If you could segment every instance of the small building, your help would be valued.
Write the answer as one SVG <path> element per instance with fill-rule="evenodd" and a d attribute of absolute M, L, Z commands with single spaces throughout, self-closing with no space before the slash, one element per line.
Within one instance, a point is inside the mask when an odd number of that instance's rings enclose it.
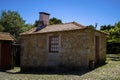
<path fill-rule="evenodd" d="M 4 32 L 0 32 L 0 69 L 11 69 L 13 66 L 13 59 L 12 48 L 12 44 L 15 40 L 15 39 L 11 34 Z"/>
<path fill-rule="evenodd" d="M 37 70 L 41 68 L 42 67 L 70 67 L 85 68 L 89 68 L 90 65 L 94 66 L 94 62 L 95 64 L 96 65 L 102 63 L 100 62 L 105 62 L 106 58 L 106 34 L 97 30 L 86 27 L 80 24 L 75 22 L 71 22 L 62 24 L 53 25 L 49 25 L 49 14 L 41 11 L 40 16 L 38 27 L 32 29 L 28 31 L 21 34 L 21 68 L 23 71 L 26 70 Z"/>

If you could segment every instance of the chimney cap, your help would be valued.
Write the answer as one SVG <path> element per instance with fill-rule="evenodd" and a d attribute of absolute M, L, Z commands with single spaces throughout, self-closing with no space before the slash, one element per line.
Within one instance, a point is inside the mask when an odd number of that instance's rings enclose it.
<path fill-rule="evenodd" d="M 49 13 L 43 12 L 39 12 L 39 14 L 43 14 L 50 15 Z"/>

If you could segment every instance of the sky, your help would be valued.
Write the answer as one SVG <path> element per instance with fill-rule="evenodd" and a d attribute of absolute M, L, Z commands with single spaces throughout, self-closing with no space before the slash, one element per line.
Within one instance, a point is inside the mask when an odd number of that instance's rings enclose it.
<path fill-rule="evenodd" d="M 119 21 L 120 21 L 120 0 L 0 0 L 0 12 L 2 12 L 4 10 L 8 10 L 17 11 L 26 22 L 27 23 L 31 23 L 32 25 L 35 21 L 39 19 L 39 12 L 45 12 L 50 13 L 50 18 L 55 17 L 62 20 L 63 23 L 71 22 L 74 21 L 86 26 L 89 25 L 95 25 L 97 22 L 98 26 L 98 30 L 99 29 L 101 25 L 106 25 L 110 24 L 113 25 Z"/>

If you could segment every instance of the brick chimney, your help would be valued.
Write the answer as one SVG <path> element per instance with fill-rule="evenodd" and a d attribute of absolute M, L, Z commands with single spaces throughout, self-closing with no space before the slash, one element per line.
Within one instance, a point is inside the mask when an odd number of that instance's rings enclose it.
<path fill-rule="evenodd" d="M 45 26 L 49 25 L 49 15 L 51 14 L 44 12 L 39 12 L 39 21 L 44 23 L 42 24 Z"/>
<path fill-rule="evenodd" d="M 44 28 L 48 25 L 49 25 L 49 15 L 51 14 L 43 12 L 39 12 L 39 20 L 38 25 L 35 31 L 35 32 L 40 30 Z"/>

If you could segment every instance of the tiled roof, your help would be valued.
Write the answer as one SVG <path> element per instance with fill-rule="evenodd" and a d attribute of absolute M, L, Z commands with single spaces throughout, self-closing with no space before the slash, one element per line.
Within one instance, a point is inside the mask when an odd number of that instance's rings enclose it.
<path fill-rule="evenodd" d="M 32 34 L 43 33 L 53 32 L 64 31 L 74 30 L 81 29 L 85 28 L 86 27 L 75 22 L 71 22 L 69 23 L 59 24 L 55 25 L 51 25 L 47 26 L 44 28 L 38 31 L 36 31 L 36 28 L 34 28 L 21 34 L 22 35 Z"/>
<path fill-rule="evenodd" d="M 0 40 L 7 40 L 12 41 L 16 39 L 9 33 L 4 32 L 0 32 Z"/>

